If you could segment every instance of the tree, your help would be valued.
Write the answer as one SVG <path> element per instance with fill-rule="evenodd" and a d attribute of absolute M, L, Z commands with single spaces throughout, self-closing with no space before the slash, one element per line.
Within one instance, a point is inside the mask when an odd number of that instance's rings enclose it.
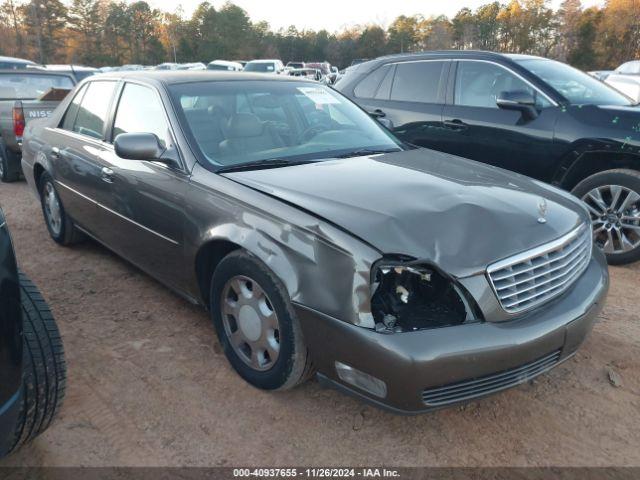
<path fill-rule="evenodd" d="M 418 26 L 421 19 L 416 16 L 406 17 L 408 16 L 401 15 L 395 19 L 388 29 L 388 34 L 389 38 L 388 43 L 391 51 L 401 53 L 415 51 L 418 41 Z"/>
<path fill-rule="evenodd" d="M 613 68 L 628 60 L 635 59 L 640 56 L 640 0 L 607 0 L 604 9 L 599 31 L 599 49 L 608 66 Z"/>
<path fill-rule="evenodd" d="M 452 20 L 452 38 L 454 48 L 461 49 L 469 49 L 473 48 L 476 40 L 476 18 L 470 9 L 465 7 L 458 12 Z"/>
<path fill-rule="evenodd" d="M 555 56 L 560 60 L 565 61 L 572 53 L 576 49 L 578 41 L 579 29 L 580 20 L 582 16 L 582 5 L 581 0 L 565 0 L 560 6 L 558 13 L 559 27 L 558 32 L 560 37 Z"/>
<path fill-rule="evenodd" d="M 571 64 L 579 68 L 586 70 L 601 68 L 599 56 L 596 50 L 596 42 L 602 18 L 602 11 L 595 7 L 583 11 L 577 21 L 575 28 L 575 43 L 574 48 L 570 50 L 567 56 L 567 61 Z"/>
<path fill-rule="evenodd" d="M 20 57 L 25 54 L 25 45 L 23 33 L 21 28 L 22 18 L 21 12 L 13 0 L 6 0 L 0 7 L 0 21 L 5 25 L 9 27 L 13 33 L 13 50 L 11 53 Z M 7 45 L 3 42 L 1 43 Z"/>
<path fill-rule="evenodd" d="M 69 10 L 68 19 L 69 29 L 75 34 L 76 40 L 76 48 L 71 55 L 73 63 L 89 63 L 93 62 L 101 56 L 100 48 L 101 44 L 103 24 L 99 4 L 97 0 L 74 0 Z"/>
<path fill-rule="evenodd" d="M 30 44 L 34 47 L 39 62 L 44 64 L 55 62 L 60 62 L 65 60 L 65 41 L 64 30 L 67 20 L 67 8 L 58 0 L 31 0 L 30 2 L 20 7 Z"/>

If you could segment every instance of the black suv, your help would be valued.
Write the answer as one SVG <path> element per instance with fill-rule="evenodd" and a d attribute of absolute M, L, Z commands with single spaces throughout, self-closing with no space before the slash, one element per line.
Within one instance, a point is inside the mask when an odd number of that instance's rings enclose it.
<path fill-rule="evenodd" d="M 613 265 L 640 260 L 640 108 L 627 97 L 592 77 L 563 63 L 533 56 L 500 54 L 476 51 L 445 51 L 387 56 L 349 68 L 335 88 L 352 99 L 409 143 L 469 158 L 518 172 L 565 188 L 584 200 L 592 216 L 595 239 Z"/>
<path fill-rule="evenodd" d="M 54 319 L 46 303 L 35 286 L 17 268 L 13 247 L 3 214 L 0 209 L 0 458 L 34 438 L 49 426 L 60 406 L 65 392 L 66 368 L 61 338 Z"/>

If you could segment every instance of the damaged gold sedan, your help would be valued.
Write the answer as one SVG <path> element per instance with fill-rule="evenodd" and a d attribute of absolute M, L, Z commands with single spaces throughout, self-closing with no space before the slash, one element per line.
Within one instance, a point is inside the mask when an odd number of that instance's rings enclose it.
<path fill-rule="evenodd" d="M 360 109 L 333 90 L 305 79 L 208 72 L 128 72 L 92 77 L 81 84 L 49 119 L 30 124 L 25 134 L 23 166 L 26 178 L 42 202 L 44 217 L 53 240 L 65 246 L 89 235 L 187 298 L 208 308 L 227 358 L 241 377 L 256 387 L 273 390 L 291 388 L 315 373 L 321 381 L 398 412 L 419 412 L 454 404 L 512 387 L 546 371 L 572 356 L 591 329 L 608 289 L 608 272 L 602 253 L 592 247 L 589 214 L 578 201 L 553 187 L 489 166 L 402 143 Z"/>

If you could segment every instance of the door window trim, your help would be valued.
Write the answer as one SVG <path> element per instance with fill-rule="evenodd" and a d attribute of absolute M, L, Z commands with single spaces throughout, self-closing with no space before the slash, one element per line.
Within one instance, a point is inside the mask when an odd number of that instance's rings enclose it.
<path fill-rule="evenodd" d="M 113 148 L 113 143 L 114 139 L 113 134 L 118 108 L 123 94 L 127 84 L 131 84 L 147 88 L 153 91 L 157 99 L 160 103 L 166 124 L 167 124 L 169 135 L 178 155 L 180 165 L 179 170 L 187 173 L 187 169 L 173 129 L 165 103 L 156 87 L 145 82 L 129 79 L 121 81 L 115 93 L 114 99 L 115 101 L 112 106 L 107 133 L 109 137 L 105 137 L 105 143 L 109 145 Z M 166 165 L 155 162 L 153 163 L 171 170 L 176 170 L 170 168 Z"/>
<path fill-rule="evenodd" d="M 472 108 L 487 108 L 485 107 L 477 107 L 455 104 L 455 94 L 458 72 L 459 74 L 458 67 L 459 63 L 466 62 L 478 62 L 491 64 L 499 67 L 518 78 L 551 103 L 551 106 L 558 108 L 559 104 L 530 81 L 506 66 L 492 60 L 478 59 L 456 59 L 456 65 L 452 88 L 451 103 L 452 106 Z"/>
<path fill-rule="evenodd" d="M 382 101 L 387 101 L 405 103 L 417 103 L 425 105 L 444 105 L 446 100 L 447 88 L 448 79 L 451 71 L 451 65 L 454 60 L 447 58 L 434 58 L 432 59 L 423 59 L 417 60 L 397 61 L 388 63 L 384 65 L 392 65 L 394 69 L 393 73 L 393 77 L 390 89 L 390 98 Z M 435 102 L 422 102 L 403 100 L 396 100 L 391 97 L 398 72 L 398 65 L 413 63 L 426 63 L 429 62 L 441 62 L 445 64 L 441 73 L 441 76 L 445 75 L 443 80 L 439 83 L 438 88 L 437 97 Z"/>

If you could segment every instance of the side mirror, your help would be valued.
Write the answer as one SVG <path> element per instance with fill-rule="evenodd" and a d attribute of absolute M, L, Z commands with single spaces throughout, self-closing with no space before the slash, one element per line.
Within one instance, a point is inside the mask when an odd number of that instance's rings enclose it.
<path fill-rule="evenodd" d="M 526 91 L 503 91 L 498 96 L 496 103 L 499 108 L 506 110 L 520 111 L 524 117 L 529 120 L 535 119 L 538 115 L 538 112 L 536 108 L 536 99 L 532 94 Z"/>
<path fill-rule="evenodd" d="M 123 159 L 149 161 L 156 161 L 164 163 L 170 166 L 174 166 L 178 164 L 177 160 L 172 149 L 166 149 L 155 134 L 151 133 L 123 133 L 116 136 L 114 143 L 115 153 Z"/>

